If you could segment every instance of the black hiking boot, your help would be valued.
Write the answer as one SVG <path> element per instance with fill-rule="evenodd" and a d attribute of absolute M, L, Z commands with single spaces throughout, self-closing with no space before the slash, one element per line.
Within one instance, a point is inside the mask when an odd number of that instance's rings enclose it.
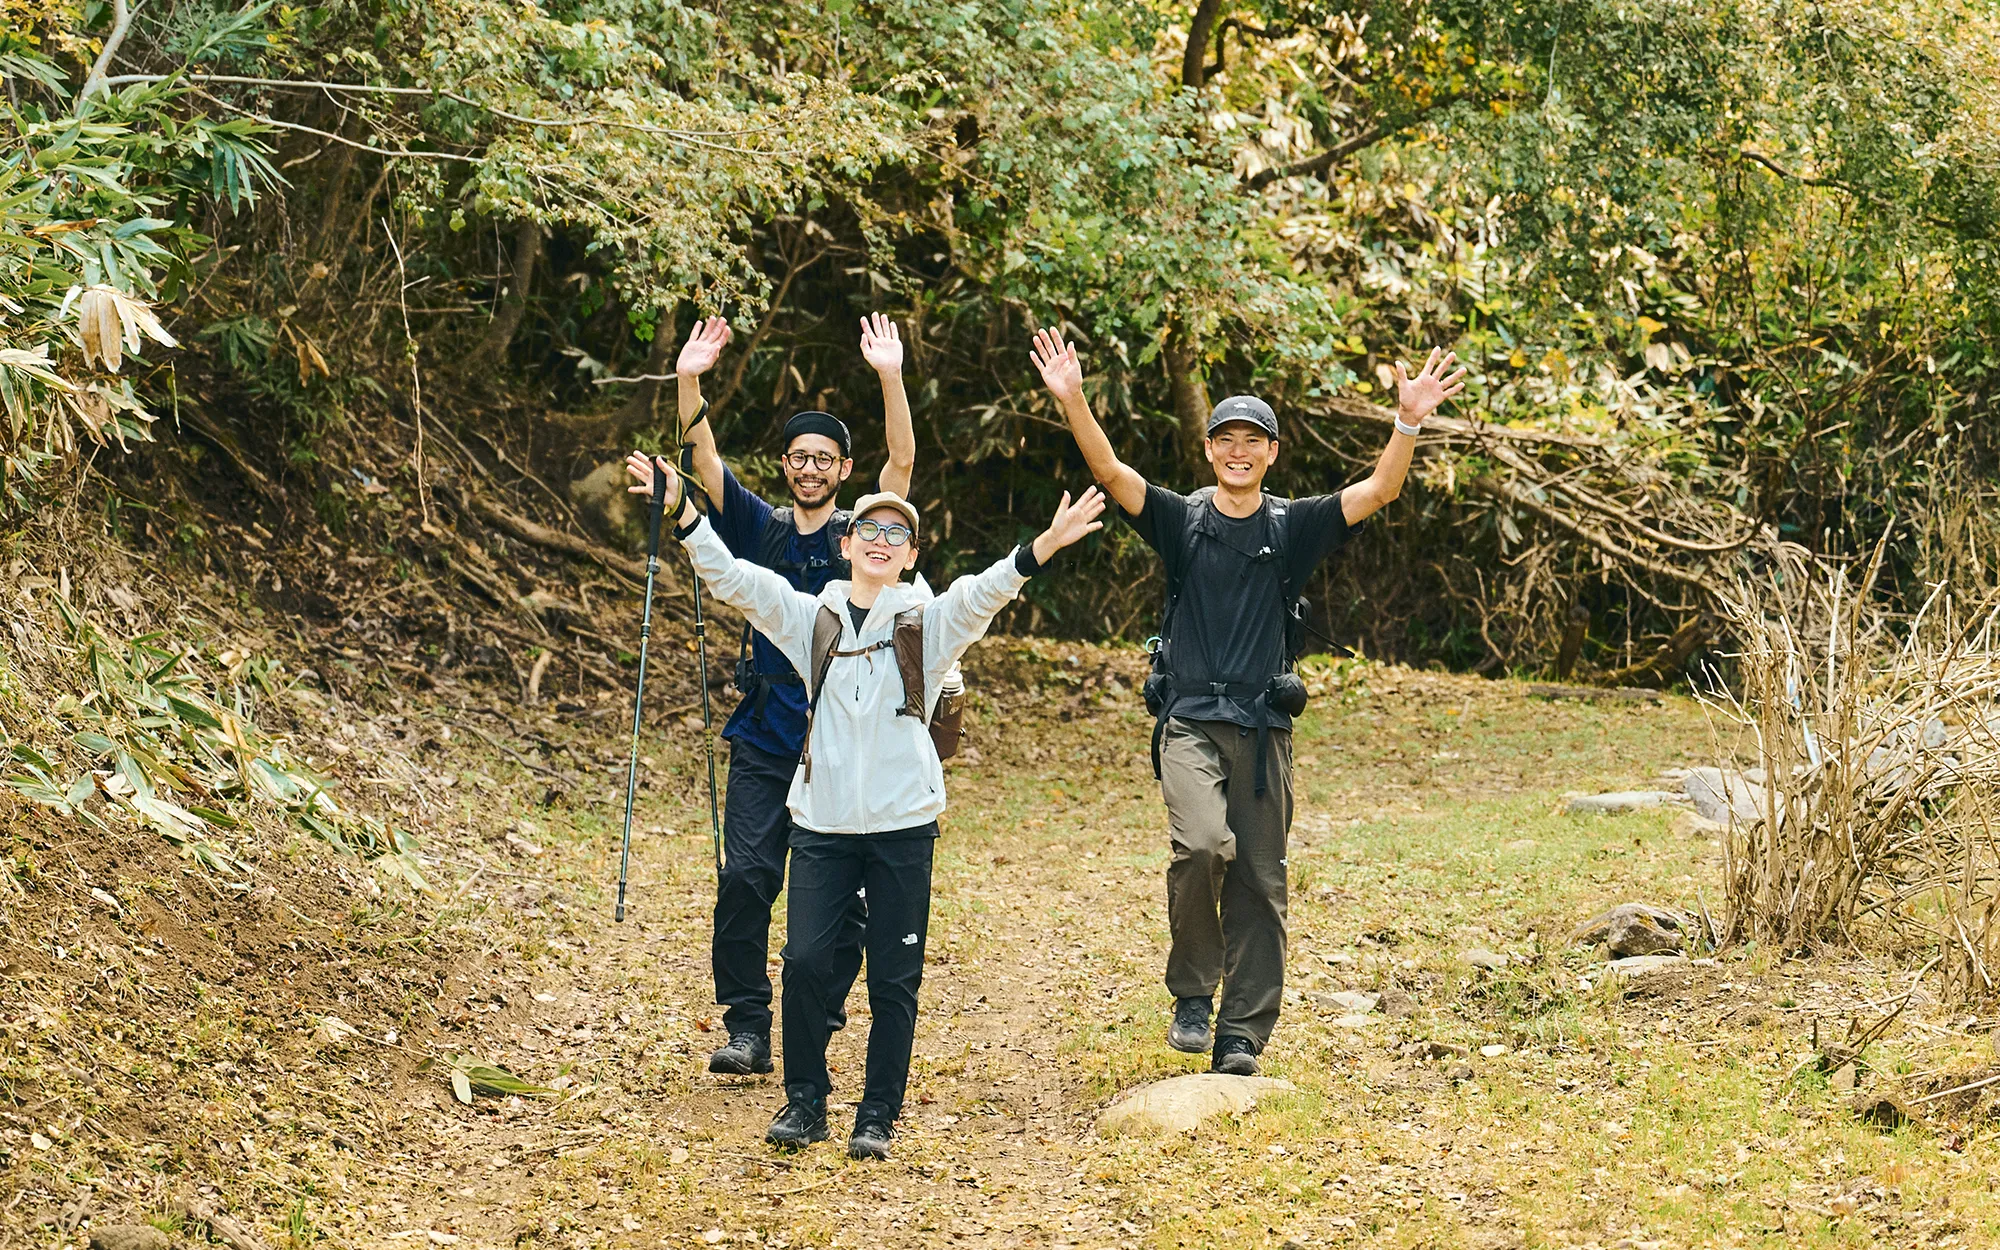
<path fill-rule="evenodd" d="M 731 1033 L 729 1043 L 710 1054 L 708 1069 L 710 1073 L 737 1075 L 765 1074 L 774 1071 L 768 1035 L 747 1031 Z"/>
<path fill-rule="evenodd" d="M 812 1143 L 826 1140 L 829 1134 L 824 1099 L 792 1096 L 767 1130 L 766 1142 L 782 1150 L 798 1150 Z"/>
<path fill-rule="evenodd" d="M 1211 1071 L 1218 1073 L 1241 1076 L 1256 1076 L 1260 1069 L 1257 1056 L 1258 1048 L 1251 1039 L 1238 1036 L 1224 1036 L 1217 1039 L 1214 1048 Z"/>
<path fill-rule="evenodd" d="M 1199 1054 L 1209 1050 L 1211 1041 L 1210 1022 L 1213 1006 L 1211 997 L 1186 997 L 1177 1000 L 1173 1022 L 1168 1029 L 1168 1042 L 1172 1048 L 1185 1053 Z"/>
<path fill-rule="evenodd" d="M 889 1151 L 889 1145 L 894 1135 L 893 1124 L 875 1117 L 858 1118 L 848 1148 L 850 1158 L 858 1160 L 864 1159 L 887 1160 Z"/>

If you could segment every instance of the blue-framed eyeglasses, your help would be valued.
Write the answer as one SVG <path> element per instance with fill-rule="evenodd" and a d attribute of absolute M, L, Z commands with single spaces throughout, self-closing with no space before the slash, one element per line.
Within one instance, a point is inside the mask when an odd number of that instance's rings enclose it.
<path fill-rule="evenodd" d="M 864 520 L 854 524 L 853 531 L 855 536 L 864 541 L 882 540 L 892 547 L 901 546 L 911 541 L 914 532 L 909 528 L 899 524 L 885 525 L 873 520 Z"/>

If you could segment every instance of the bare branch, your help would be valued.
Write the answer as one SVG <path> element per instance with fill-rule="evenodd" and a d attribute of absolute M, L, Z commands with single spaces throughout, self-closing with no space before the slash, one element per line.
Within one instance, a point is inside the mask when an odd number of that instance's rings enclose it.
<path fill-rule="evenodd" d="M 1251 177 L 1244 185 L 1255 191 L 1279 179 L 1320 174 L 1354 154 L 1378 142 L 1390 132 L 1378 122 L 1339 144 L 1316 155 L 1287 165 L 1268 168 Z"/>
<path fill-rule="evenodd" d="M 129 32 L 131 24 L 139 6 L 128 6 L 127 0 L 113 0 L 113 23 L 97 59 L 93 64 L 77 97 L 76 111 L 79 115 L 93 92 L 107 83 L 106 74 Z M 141 7 L 145 0 L 140 0 Z"/>

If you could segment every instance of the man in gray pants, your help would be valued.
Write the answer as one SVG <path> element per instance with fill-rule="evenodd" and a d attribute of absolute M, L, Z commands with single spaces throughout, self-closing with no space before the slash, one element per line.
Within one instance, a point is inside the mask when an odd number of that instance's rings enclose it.
<path fill-rule="evenodd" d="M 1089 409 L 1075 347 L 1052 328 L 1036 333 L 1032 359 L 1061 409 L 1094 476 L 1166 565 L 1168 602 L 1147 699 L 1158 715 L 1152 752 L 1169 816 L 1172 851 L 1167 877 L 1171 945 L 1165 980 L 1177 1003 L 1167 1040 L 1185 1053 L 1209 1052 L 1215 993 L 1222 987 L 1222 1005 L 1213 1030 L 1212 1069 L 1230 1074 L 1254 1075 L 1280 1010 L 1286 947 L 1286 856 L 1292 805 L 1290 716 L 1304 707 L 1304 687 L 1290 671 L 1299 641 L 1289 637 L 1294 601 L 1314 569 L 1401 490 L 1424 418 L 1464 388 L 1453 354 L 1435 349 L 1415 377 L 1397 363 L 1399 410 L 1394 432 L 1369 478 L 1332 494 L 1289 500 L 1264 494 L 1262 484 L 1277 455 L 1280 430 L 1270 406 L 1251 396 L 1226 398 L 1209 417 L 1203 449 L 1218 482 L 1187 497 L 1149 483 L 1119 459 Z"/>

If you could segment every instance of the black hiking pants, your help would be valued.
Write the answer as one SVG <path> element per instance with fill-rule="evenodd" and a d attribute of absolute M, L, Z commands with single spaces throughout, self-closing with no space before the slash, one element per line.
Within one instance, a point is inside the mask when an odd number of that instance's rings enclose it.
<path fill-rule="evenodd" d="M 1287 942 L 1287 839 L 1293 812 L 1291 731 L 1269 731 L 1265 795 L 1256 795 L 1256 731 L 1229 722 L 1170 717 L 1163 736 L 1161 784 L 1169 815 L 1171 847 L 1167 884 L 1171 945 L 1164 981 L 1174 997 L 1212 997 L 1222 987 L 1214 1035 L 1249 1038 L 1261 1053 L 1275 1026 L 1281 1006 Z"/>
<path fill-rule="evenodd" d="M 908 1081 L 918 997 L 925 955 L 936 824 L 884 834 L 826 835 L 794 827 L 782 993 L 783 1065 L 788 1098 L 823 1101 L 832 1089 L 826 1061 L 830 1019 L 841 1010 L 855 974 L 841 943 L 857 896 L 865 890 L 867 987 L 871 1016 L 864 1087 L 856 1122 L 874 1119 L 892 1123 L 900 1116 Z"/>
<path fill-rule="evenodd" d="M 724 1008 L 724 1027 L 729 1034 L 748 1031 L 768 1036 L 772 1028 L 772 987 L 767 968 L 770 920 L 774 903 L 784 881 L 790 826 L 787 797 L 800 758 L 776 755 L 737 740 L 731 746 L 723 830 L 725 859 L 718 883 L 712 942 L 712 963 L 717 1003 Z M 864 901 L 854 897 L 836 942 L 836 1006 L 843 1003 L 861 965 Z M 844 1025 L 843 1013 L 829 1021 L 831 1029 Z"/>

